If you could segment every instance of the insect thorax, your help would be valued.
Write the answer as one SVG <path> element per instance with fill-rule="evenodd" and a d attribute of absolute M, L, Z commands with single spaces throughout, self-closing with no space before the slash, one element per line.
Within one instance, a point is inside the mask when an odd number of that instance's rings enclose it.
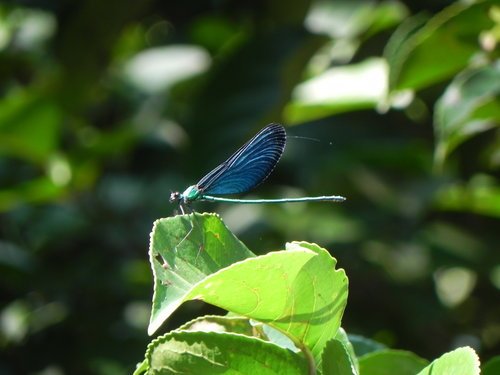
<path fill-rule="evenodd" d="M 200 192 L 196 185 L 191 185 L 193 186 L 189 186 L 182 194 L 182 196 L 185 202 L 193 201 L 199 198 L 200 194 Z"/>

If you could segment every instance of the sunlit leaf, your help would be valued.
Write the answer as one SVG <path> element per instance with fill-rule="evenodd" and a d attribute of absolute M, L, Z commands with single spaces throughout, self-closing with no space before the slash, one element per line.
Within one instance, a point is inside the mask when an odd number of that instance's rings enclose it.
<path fill-rule="evenodd" d="M 323 375 L 356 375 L 359 373 L 354 364 L 345 343 L 338 339 L 333 339 L 328 341 L 323 352 L 322 359 Z"/>
<path fill-rule="evenodd" d="M 472 56 L 480 50 L 478 38 L 481 32 L 492 27 L 492 21 L 488 16 L 488 10 L 492 5 L 494 1 L 484 0 L 465 2 L 456 2 L 434 16 L 422 27 L 418 28 L 421 24 L 421 18 L 409 20 L 410 26 L 403 24 L 404 32 L 395 33 L 393 39 L 389 43 L 385 55 L 389 64 L 389 90 L 413 89 L 418 90 L 448 78 L 465 67 Z"/>
<path fill-rule="evenodd" d="M 253 327 L 248 318 L 236 316 L 217 316 L 213 315 L 211 316 L 202 316 L 188 322 L 179 327 L 177 330 L 181 330 L 201 332 L 217 332 L 221 333 L 226 332 L 235 333 L 252 336 L 254 332 Z"/>
<path fill-rule="evenodd" d="M 372 22 L 366 32 L 366 36 L 371 36 L 381 31 L 394 26 L 398 24 L 408 16 L 408 10 L 403 2 L 395 1 L 381 1 L 383 2 L 369 3 L 376 5 L 375 9 L 371 11 Z"/>
<path fill-rule="evenodd" d="M 336 113 L 376 107 L 379 102 L 385 98 L 387 91 L 387 69 L 384 59 L 372 58 L 361 63 L 340 67 L 331 68 L 319 75 L 297 86 L 292 95 L 292 99 L 285 109 L 285 118 L 287 123 L 291 124 L 314 120 L 332 115 Z"/>
<path fill-rule="evenodd" d="M 257 328 L 261 330 L 264 335 L 265 339 L 279 346 L 296 352 L 300 351 L 290 338 L 283 333 L 272 327 L 266 324 L 260 323 L 252 320 L 253 325 Z"/>
<path fill-rule="evenodd" d="M 203 72 L 208 69 L 210 62 L 210 57 L 207 52 L 197 46 L 181 45 L 175 46 L 159 47 L 142 51 L 128 61 L 125 67 L 124 74 L 125 78 L 138 88 L 148 93 L 154 93 L 166 90 L 174 84 L 182 80 Z"/>
<path fill-rule="evenodd" d="M 146 372 L 149 368 L 149 363 L 147 359 L 144 359 L 144 361 L 140 363 L 138 363 L 134 372 L 133 375 L 140 375 Z"/>
<path fill-rule="evenodd" d="M 329 35 L 333 38 L 354 38 L 359 37 L 364 33 L 372 34 L 383 29 L 391 26 L 403 19 L 407 12 L 404 5 L 400 2 L 394 1 L 372 2 L 374 1 L 337 1 L 333 2 L 323 1 L 319 1 L 313 3 L 305 21 L 305 25 L 310 31 Z"/>
<path fill-rule="evenodd" d="M 469 347 L 463 347 L 447 353 L 435 360 L 424 369 L 417 374 L 420 375 L 449 374 L 459 375 L 476 375 L 480 374 L 479 359 L 475 351 Z"/>
<path fill-rule="evenodd" d="M 30 8 L 22 8 L 12 9 L 9 13 L 2 6 L 0 18 L 0 51 L 10 43 L 11 47 L 15 47 L 16 49 L 31 52 L 41 48 L 53 35 L 56 29 L 56 20 L 52 13 L 38 9 Z"/>
<path fill-rule="evenodd" d="M 464 267 L 443 267 L 435 272 L 434 277 L 436 292 L 437 295 L 442 304 L 451 308 L 456 307 L 467 299 L 476 285 L 477 275 L 476 273 L 469 269 Z"/>
<path fill-rule="evenodd" d="M 299 347 L 308 347 L 319 364 L 323 346 L 337 333 L 347 300 L 347 279 L 343 270 L 335 270 L 336 262 L 325 249 L 306 243 L 287 243 L 287 251 L 271 252 L 266 255 L 241 261 L 222 269 L 222 264 L 229 264 L 252 255 L 224 226 L 215 215 L 196 215 L 193 223 L 197 228 L 190 229 L 190 215 L 158 220 L 152 234 L 151 259 L 155 275 L 155 290 L 151 323 L 148 332 L 153 333 L 165 319 L 184 301 L 191 299 L 199 299 L 232 312 L 267 324 L 283 332 Z"/>
<path fill-rule="evenodd" d="M 291 351 L 259 339 L 246 336 L 228 333 L 218 333 L 175 331 L 158 338 L 150 344 L 146 353 L 146 357 L 149 367 L 148 373 L 154 374 L 167 373 L 212 374 L 267 374 L 271 375 L 286 374 L 307 374 L 308 365 L 304 357 Z"/>
<path fill-rule="evenodd" d="M 413 15 L 402 22 L 394 32 L 392 33 L 390 38 L 385 47 L 383 55 L 389 66 L 389 73 L 388 78 L 389 84 L 389 88 L 393 89 L 400 70 L 403 66 L 404 59 L 409 52 L 409 45 L 412 45 L 416 33 L 425 25 L 429 18 L 423 14 L 416 15 Z"/>
<path fill-rule="evenodd" d="M 359 365 L 357 356 L 353 345 L 350 340 L 350 337 L 342 327 L 340 327 L 336 334 L 335 339 L 341 342 L 346 350 L 353 368 L 356 373 L 359 373 Z"/>
<path fill-rule="evenodd" d="M 435 154 L 435 161 L 440 168 L 447 155 L 457 146 L 475 134 L 489 129 L 494 126 L 500 126 L 500 61 L 493 64 L 467 70 L 456 76 L 443 95 L 436 104 L 434 122 L 434 126 L 437 139 Z"/>
<path fill-rule="evenodd" d="M 239 241 L 215 215 L 208 215 L 192 214 L 157 220 L 151 233 L 150 254 L 150 259 L 155 281 L 152 313 L 148 330 L 150 334 L 154 333 L 179 305 L 190 298 L 189 295 L 195 285 L 209 275 L 240 260 L 253 256 L 251 252 Z"/>
<path fill-rule="evenodd" d="M 305 344 L 311 351 L 317 362 L 321 362 L 320 356 L 325 343 L 337 332 L 347 299 L 347 279 L 343 270 L 334 270 L 335 261 L 324 249 L 304 243 L 287 244 L 287 251 L 268 253 L 267 255 L 240 262 L 208 277 L 193 288 L 188 297 L 202 299 L 207 302 L 244 316 L 266 323 L 288 335 L 300 347 Z"/>

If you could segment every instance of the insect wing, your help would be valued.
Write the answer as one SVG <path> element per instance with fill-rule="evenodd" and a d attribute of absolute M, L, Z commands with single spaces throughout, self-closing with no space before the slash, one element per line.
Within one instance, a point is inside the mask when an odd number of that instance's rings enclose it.
<path fill-rule="evenodd" d="M 271 124 L 264 128 L 233 154 L 230 158 L 210 172 L 198 182 L 197 187 L 203 194 L 212 195 L 221 195 L 242 193 L 251 190 L 265 180 L 275 167 L 281 156 L 284 150 L 286 142 L 286 134 L 285 130 L 281 125 L 275 124 Z"/>

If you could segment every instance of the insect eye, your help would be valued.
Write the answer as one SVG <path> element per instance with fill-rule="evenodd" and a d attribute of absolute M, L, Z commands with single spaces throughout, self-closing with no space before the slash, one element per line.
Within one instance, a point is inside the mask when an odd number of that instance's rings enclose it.
<path fill-rule="evenodd" d="M 172 203 L 172 202 L 177 201 L 180 199 L 180 193 L 178 192 L 172 192 L 170 195 L 169 201 Z"/>

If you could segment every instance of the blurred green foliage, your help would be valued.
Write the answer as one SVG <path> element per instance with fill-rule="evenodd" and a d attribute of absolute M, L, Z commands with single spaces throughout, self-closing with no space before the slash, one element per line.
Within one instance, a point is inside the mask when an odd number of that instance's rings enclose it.
<path fill-rule="evenodd" d="M 380 1 L 161 2 L 81 1 L 75 2 L 31 0 L 0 3 L 0 338 L 2 374 L 129 374 L 142 357 L 149 338 L 146 334 L 150 308 L 152 280 L 147 258 L 148 236 L 155 218 L 170 216 L 175 208 L 168 205 L 168 193 L 193 183 L 268 122 L 284 122 L 291 135 L 318 138 L 321 143 L 290 138 L 282 161 L 267 183 L 251 194 L 266 196 L 341 194 L 349 199 L 342 205 L 319 204 L 254 207 L 200 204 L 196 210 L 216 210 L 253 252 L 282 248 L 284 241 L 307 239 L 331 250 L 351 279 L 349 301 L 343 328 L 431 359 L 457 346 L 472 345 L 484 360 L 500 351 L 500 264 L 499 239 L 500 198 L 499 75 L 500 5 L 494 0 L 460 2 Z M 190 302 L 167 323 L 167 331 L 212 308 Z"/>

